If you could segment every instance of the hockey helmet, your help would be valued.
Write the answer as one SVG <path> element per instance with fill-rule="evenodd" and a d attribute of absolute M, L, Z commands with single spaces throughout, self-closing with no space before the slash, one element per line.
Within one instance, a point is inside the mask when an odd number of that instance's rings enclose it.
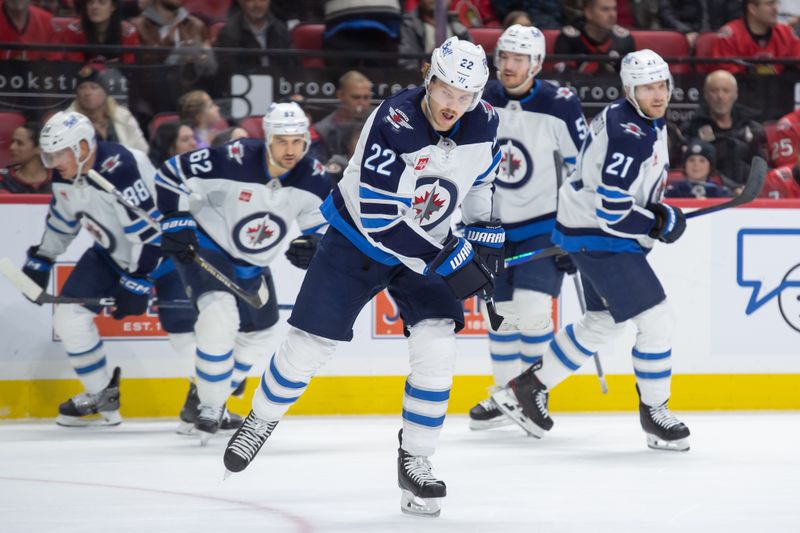
<path fill-rule="evenodd" d="M 661 81 L 667 81 L 668 92 L 667 101 L 671 98 L 674 82 L 667 63 L 657 53 L 647 49 L 643 49 L 628 54 L 623 58 L 620 75 L 623 87 L 626 92 L 626 97 L 633 106 L 639 115 L 646 119 L 652 119 L 643 113 L 635 96 L 635 87 Z"/>
<path fill-rule="evenodd" d="M 82 114 L 74 111 L 70 112 L 61 111 L 53 115 L 45 124 L 40 135 L 39 143 L 41 156 L 45 168 L 55 168 L 58 155 L 66 150 L 71 150 L 80 168 L 91 155 L 96 145 L 95 130 L 90 120 Z M 84 160 L 80 160 L 80 141 L 86 141 L 90 152 Z"/>
<path fill-rule="evenodd" d="M 500 52 L 508 52 L 517 54 L 528 55 L 530 59 L 530 63 L 528 77 L 522 85 L 526 83 L 540 72 L 546 55 L 546 45 L 543 33 L 536 27 L 514 24 L 505 30 L 498 39 L 494 55 L 495 68 L 498 68 L 500 64 Z"/>
<path fill-rule="evenodd" d="M 456 88 L 473 94 L 473 98 L 466 110 L 471 112 L 478 104 L 489 76 L 488 66 L 485 54 L 481 45 L 477 45 L 453 36 L 448 39 L 432 52 L 431 63 L 424 80 L 426 91 L 430 95 L 429 85 L 434 76 L 444 83 Z"/>
<path fill-rule="evenodd" d="M 311 141 L 309 127 L 309 121 L 305 113 L 297 103 L 293 102 L 287 103 L 272 103 L 263 118 L 262 123 L 263 130 L 268 149 L 272 142 L 272 138 L 276 135 L 302 135 L 305 142 L 305 147 L 303 153 L 298 159 L 302 159 L 307 153 L 310 147 Z"/>

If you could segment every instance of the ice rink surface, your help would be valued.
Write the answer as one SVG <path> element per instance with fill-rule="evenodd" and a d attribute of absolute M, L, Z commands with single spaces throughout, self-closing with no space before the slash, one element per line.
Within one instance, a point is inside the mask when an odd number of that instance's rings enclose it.
<path fill-rule="evenodd" d="M 203 448 L 195 438 L 175 436 L 173 421 L 125 421 L 121 427 L 92 429 L 60 428 L 49 422 L 0 423 L 0 533 L 43 532 L 167 532 L 171 533 L 276 532 L 586 532 L 590 533 L 655 532 L 773 533 L 800 532 L 800 413 L 680 413 L 692 432 L 690 451 L 685 453 L 648 450 L 636 414 L 568 415 L 555 413 L 556 427 L 541 441 L 526 437 L 514 426 L 481 432 L 469 431 L 466 416 L 448 416 L 437 453 L 433 458 L 435 471 L 449 486 L 439 519 L 411 517 L 400 513 L 396 473 L 398 417 L 289 417 L 282 422 L 249 469 L 222 482 L 222 454 L 227 438 L 218 437 Z"/>

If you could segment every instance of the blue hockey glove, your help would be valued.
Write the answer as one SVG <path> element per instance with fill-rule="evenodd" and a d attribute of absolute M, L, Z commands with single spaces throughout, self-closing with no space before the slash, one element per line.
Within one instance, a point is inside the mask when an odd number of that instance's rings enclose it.
<path fill-rule="evenodd" d="M 504 252 L 505 232 L 499 221 L 494 221 L 490 222 L 480 222 L 465 227 L 464 232 L 464 236 L 472 245 L 474 249 L 484 264 L 494 275 L 498 275 L 504 268 Z"/>
<path fill-rule="evenodd" d="M 556 267 L 559 271 L 563 272 L 569 275 L 573 275 L 577 273 L 577 268 L 571 258 L 568 254 L 562 254 L 554 256 L 554 260 Z"/>
<path fill-rule="evenodd" d="M 198 247 L 198 242 L 196 224 L 189 212 L 178 211 L 165 216 L 162 220 L 161 225 L 162 234 L 161 241 L 161 251 L 165 256 L 172 257 L 177 261 L 183 263 L 191 263 L 194 259 L 195 251 Z"/>
<path fill-rule="evenodd" d="M 649 204 L 645 207 L 655 214 L 655 222 L 649 234 L 650 237 L 665 243 L 671 243 L 676 241 L 684 232 L 686 228 L 686 217 L 680 209 L 663 203 L 657 203 L 653 204 Z"/>
<path fill-rule="evenodd" d="M 457 300 L 463 300 L 481 291 L 492 292 L 494 287 L 494 278 L 473 249 L 471 244 L 464 238 L 453 236 L 445 243 L 443 248 L 431 262 L 426 270 L 426 275 L 432 271 L 441 276 Z"/>
<path fill-rule="evenodd" d="M 115 308 L 112 313 L 113 319 L 121 319 L 127 316 L 141 315 L 147 310 L 152 286 L 150 282 L 145 279 L 124 275 L 120 277 L 119 283 L 115 288 L 113 292 L 113 296 L 115 300 Z"/>
<path fill-rule="evenodd" d="M 31 246 L 27 252 L 27 258 L 22 270 L 24 274 L 30 278 L 38 285 L 44 289 L 47 287 L 53 265 L 53 260 L 38 253 L 39 246 Z"/>
<path fill-rule="evenodd" d="M 308 234 L 294 239 L 290 242 L 289 247 L 285 254 L 290 263 L 298 268 L 307 270 L 316 252 L 321 237 L 316 234 Z"/>

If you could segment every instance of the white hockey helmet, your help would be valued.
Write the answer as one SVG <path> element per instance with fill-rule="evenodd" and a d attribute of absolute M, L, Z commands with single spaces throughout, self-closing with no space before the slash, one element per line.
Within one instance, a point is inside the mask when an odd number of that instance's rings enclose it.
<path fill-rule="evenodd" d="M 309 127 L 309 121 L 305 113 L 297 103 L 293 102 L 287 103 L 272 103 L 263 118 L 262 123 L 263 130 L 268 149 L 275 135 L 302 135 L 305 142 L 305 147 L 303 153 L 298 159 L 302 159 L 309 150 L 311 142 Z"/>
<path fill-rule="evenodd" d="M 484 88 L 489 76 L 488 65 L 483 47 L 453 36 L 448 39 L 439 47 L 434 50 L 431 57 L 431 64 L 425 77 L 424 84 L 427 92 L 430 83 L 434 76 L 446 84 L 473 94 L 473 99 L 466 111 L 472 111 L 478 105 Z"/>
<path fill-rule="evenodd" d="M 667 101 L 671 98 L 674 82 L 667 63 L 657 53 L 648 49 L 644 49 L 629 53 L 623 58 L 620 73 L 622 84 L 626 92 L 626 97 L 636 110 L 639 115 L 647 119 L 652 119 L 643 113 L 635 96 L 635 88 L 640 85 L 644 85 L 660 81 L 667 81 L 668 92 Z"/>
<path fill-rule="evenodd" d="M 546 45 L 544 35 L 538 28 L 531 26 L 525 26 L 518 24 L 514 24 L 505 30 L 498 39 L 494 54 L 495 69 L 500 65 L 500 52 L 508 52 L 517 54 L 528 55 L 530 59 L 530 63 L 528 77 L 522 85 L 526 83 L 540 72 L 546 55 Z"/>
<path fill-rule="evenodd" d="M 61 111 L 53 115 L 45 124 L 40 134 L 39 143 L 42 161 L 46 168 L 53 168 L 55 164 L 55 158 L 57 154 L 67 149 L 72 151 L 80 168 L 91 155 L 96 145 L 95 129 L 90 120 L 82 114 L 74 111 L 70 112 Z M 80 158 L 80 141 L 86 141 L 90 152 L 82 162 Z"/>

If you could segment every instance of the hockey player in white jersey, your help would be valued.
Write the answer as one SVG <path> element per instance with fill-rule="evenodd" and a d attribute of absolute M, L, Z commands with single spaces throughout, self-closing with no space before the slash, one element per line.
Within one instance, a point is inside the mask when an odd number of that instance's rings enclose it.
<path fill-rule="evenodd" d="M 456 353 L 455 333 L 464 326 L 462 299 L 493 287 L 492 271 L 502 259 L 503 229 L 492 221 L 492 183 L 500 155 L 496 142 L 498 117 L 492 108 L 480 99 L 489 73 L 483 48 L 452 37 L 435 50 L 422 88 L 406 90 L 385 100 L 369 117 L 345 173 L 322 207 L 330 226 L 305 278 L 288 323 L 293 327 L 270 361 L 253 400 L 253 410 L 229 443 L 223 460 L 228 471 L 239 472 L 250 463 L 290 406 L 300 397 L 319 368 L 332 357 L 337 342 L 352 340 L 354 322 L 361 309 L 379 292 L 386 287 L 400 309 L 408 339 L 411 372 L 405 384 L 398 461 L 398 482 L 402 490 L 401 507 L 404 512 L 439 515 L 439 500 L 447 494 L 444 482 L 434 476 L 429 458 L 434 453 L 447 408 Z M 451 216 L 460 203 L 467 226 L 465 238 L 450 236 Z"/>
<path fill-rule="evenodd" d="M 102 190 L 87 179 L 86 174 L 92 168 L 110 181 L 130 201 L 154 216 L 158 216 L 152 196 L 143 178 L 152 176 L 153 168 L 142 153 L 136 155 L 118 143 L 96 141 L 94 128 L 88 118 L 78 112 L 58 112 L 47 121 L 40 136 L 40 146 L 45 167 L 53 169 L 53 195 L 46 221 L 46 227 L 40 244 L 29 249 L 23 271 L 42 287 L 47 287 L 54 262 L 64 251 L 83 227 L 95 240 L 95 245 L 84 252 L 62 289 L 61 296 L 89 299 L 113 296 L 117 305 L 111 314 L 115 319 L 143 313 L 147 308 L 152 285 L 147 277 L 158 261 L 157 232 L 145 224 L 136 214 L 119 204 L 114 196 Z M 119 367 L 109 373 L 105 349 L 93 319 L 102 308 L 73 304 L 60 304 L 55 307 L 53 323 L 85 392 L 60 404 L 57 423 L 68 426 L 115 425 L 120 424 Z"/>
<path fill-rule="evenodd" d="M 541 30 L 514 24 L 502 33 L 495 49 L 495 63 L 498 79 L 487 83 L 484 99 L 494 107 L 499 116 L 498 143 L 503 155 L 495 182 L 494 209 L 506 232 L 505 256 L 509 257 L 551 246 L 550 235 L 555 225 L 560 166 L 574 167 L 577 154 L 587 130 L 579 99 L 566 87 L 559 88 L 536 79 L 545 58 L 545 40 Z M 493 330 L 488 320 L 490 353 L 496 387 L 501 387 L 527 367 L 539 361 L 553 336 L 552 299 L 560 294 L 564 272 L 574 273 L 574 266 L 566 255 L 507 268 L 498 276 L 495 290 L 498 312 L 506 318 L 499 330 Z M 490 398 L 486 398 L 470 410 L 470 428 L 485 429 L 510 423 Z M 557 168 L 554 156 L 564 159 Z"/>
<path fill-rule="evenodd" d="M 177 156 L 164 163 L 156 173 L 157 203 L 163 214 L 161 244 L 164 255 L 172 258 L 198 310 L 195 326 L 197 393 L 201 404 L 194 424 L 203 444 L 221 427 L 227 398 L 245 377 L 257 358 L 265 356 L 270 347 L 272 328 L 278 320 L 277 299 L 269 267 L 295 221 L 304 235 L 291 241 L 286 257 L 296 266 L 307 269 L 326 224 L 319 207 L 330 190 L 330 184 L 321 163 L 306 155 L 310 144 L 309 123 L 302 109 L 295 103 L 271 105 L 263 123 L 266 140 L 240 139 L 212 149 L 203 149 Z M 238 298 L 192 261 L 196 252 L 246 290 L 254 291 L 265 282 L 270 297 L 264 307 L 255 309 Z"/>
<path fill-rule="evenodd" d="M 638 331 L 632 353 L 639 398 L 640 421 L 651 449 L 688 450 L 689 429 L 668 410 L 671 374 L 671 342 L 675 321 L 661 284 L 645 257 L 656 241 L 672 243 L 684 233 L 686 220 L 681 210 L 663 203 L 663 194 L 669 165 L 665 116 L 673 84 L 667 63 L 656 52 L 641 50 L 626 55 L 622 62 L 621 77 L 626 97 L 611 104 L 592 121 L 589 134 L 578 157 L 576 174 L 560 188 L 557 222 L 552 240 L 570 254 L 582 274 L 587 311 L 579 321 L 562 329 L 551 342 L 539 369 L 532 367 L 492 396 L 500 408 L 533 436 L 541 437 L 554 424 L 548 413 L 548 392 L 587 361 L 598 348 L 621 331 L 630 320 Z"/>

